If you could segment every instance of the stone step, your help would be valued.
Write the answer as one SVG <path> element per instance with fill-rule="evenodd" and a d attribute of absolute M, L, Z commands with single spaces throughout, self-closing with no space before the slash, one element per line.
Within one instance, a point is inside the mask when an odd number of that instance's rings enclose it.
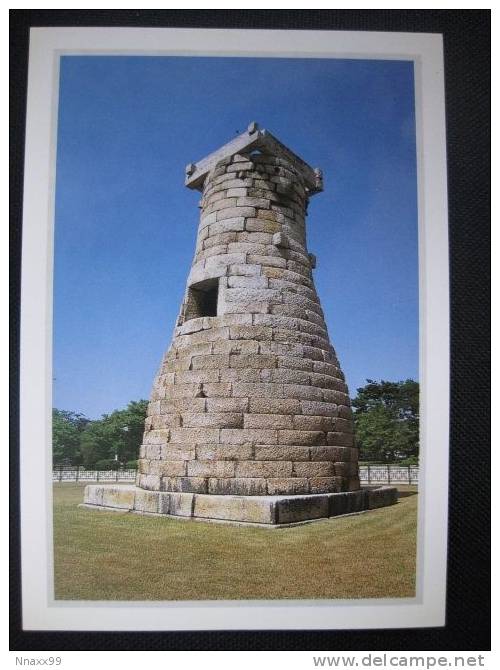
<path fill-rule="evenodd" d="M 114 485 L 93 485 L 86 485 L 83 506 L 90 509 L 114 510 L 209 521 L 221 521 L 263 525 L 267 527 L 276 527 L 367 511 L 397 503 L 397 489 L 393 487 L 382 487 L 332 494 L 256 496 L 226 495 L 216 495 L 192 493 L 179 493 L 145 490 L 134 486 Z"/>

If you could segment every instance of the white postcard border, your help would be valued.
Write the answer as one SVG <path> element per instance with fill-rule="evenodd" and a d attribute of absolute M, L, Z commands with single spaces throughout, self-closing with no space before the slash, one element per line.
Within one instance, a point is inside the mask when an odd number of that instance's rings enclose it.
<path fill-rule="evenodd" d="M 441 35 L 379 32 L 130 28 L 32 28 L 30 36 L 23 220 L 21 307 L 20 457 L 21 471 L 21 550 L 23 630 L 191 630 L 338 629 L 401 628 L 444 626 L 445 620 L 446 552 L 448 495 L 449 353 L 448 240 L 443 51 Z M 52 568 L 52 510 L 51 479 L 52 281 L 55 160 L 59 55 L 66 54 L 331 58 L 414 60 L 415 66 L 419 225 L 421 424 L 421 460 L 418 521 L 417 596 L 413 599 L 294 601 L 98 602 L 53 601 Z"/>

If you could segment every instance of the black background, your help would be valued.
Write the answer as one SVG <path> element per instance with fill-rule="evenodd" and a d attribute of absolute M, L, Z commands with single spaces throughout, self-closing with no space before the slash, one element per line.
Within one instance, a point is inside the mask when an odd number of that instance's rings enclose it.
<path fill-rule="evenodd" d="M 489 409 L 490 397 L 489 273 L 490 149 L 490 10 L 282 10 L 10 10 L 11 95 L 10 100 L 11 149 L 10 215 L 11 243 L 11 516 L 11 650 L 89 650 L 390 650 L 488 650 L 490 646 L 489 516 L 490 502 Z M 116 26 L 390 31 L 442 33 L 444 37 L 449 205 L 451 296 L 451 452 L 447 608 L 445 628 L 357 631 L 164 632 L 119 633 L 91 632 L 22 632 L 21 627 L 21 607 L 18 478 L 19 456 L 18 408 L 20 261 L 23 163 L 29 28 L 33 26 Z"/>

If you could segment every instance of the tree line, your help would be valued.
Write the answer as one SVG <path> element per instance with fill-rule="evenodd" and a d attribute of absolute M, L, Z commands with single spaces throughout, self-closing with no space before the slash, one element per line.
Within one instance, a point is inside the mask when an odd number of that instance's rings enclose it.
<path fill-rule="evenodd" d="M 352 401 L 354 417 L 356 443 L 360 450 L 359 461 L 409 464 L 418 463 L 419 443 L 419 384 L 411 379 L 396 382 L 367 380 L 367 385 L 357 389 L 357 395 Z M 53 408 L 53 466 L 82 466 L 87 469 L 116 469 L 122 467 L 135 468 L 143 433 L 148 400 L 130 401 L 126 408 L 102 415 L 100 419 L 92 420 L 79 413 Z"/>
<path fill-rule="evenodd" d="M 104 414 L 100 419 L 90 420 L 81 414 L 65 410 L 53 409 L 53 465 L 58 466 L 64 465 L 81 466 L 87 469 L 107 470 L 122 467 L 135 468 L 142 439 L 148 403 L 147 400 L 131 401 L 124 410 L 116 410 L 109 414 Z"/>
<path fill-rule="evenodd" d="M 356 443 L 360 450 L 359 460 L 364 461 L 386 463 L 417 464 L 419 451 L 419 384 L 412 379 L 396 382 L 383 381 L 378 382 L 367 379 L 367 385 L 357 389 L 357 395 L 353 400 L 354 419 Z"/>

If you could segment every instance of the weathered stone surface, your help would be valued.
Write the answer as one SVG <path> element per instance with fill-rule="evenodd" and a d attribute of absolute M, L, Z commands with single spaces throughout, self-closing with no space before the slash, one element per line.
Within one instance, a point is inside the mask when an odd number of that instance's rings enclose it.
<path fill-rule="evenodd" d="M 261 219 L 265 219 L 282 223 L 284 220 L 284 215 L 282 211 L 278 211 L 272 204 L 271 206 L 271 210 L 261 209 L 257 210 L 257 218 Z M 255 185 L 257 185 L 257 181 L 255 181 Z M 286 208 L 278 208 L 283 210 Z"/>
<path fill-rule="evenodd" d="M 300 370 L 305 371 L 310 371 L 312 368 L 312 361 L 302 358 L 302 359 L 292 355 L 279 355 L 277 361 L 278 367 L 283 368 L 288 368 Z"/>
<path fill-rule="evenodd" d="M 338 490 L 343 492 L 346 491 L 353 490 L 357 490 L 361 487 L 359 485 L 356 489 L 352 488 L 350 489 L 348 485 L 348 481 L 344 478 L 343 477 L 335 476 L 335 480 L 336 480 L 338 486 Z"/>
<path fill-rule="evenodd" d="M 334 419 L 335 431 L 346 433 L 353 433 L 353 424 L 351 420 L 348 420 L 338 417 Z"/>
<path fill-rule="evenodd" d="M 187 472 L 188 476 L 197 477 L 235 477 L 235 464 L 231 461 L 219 461 L 211 460 L 201 461 L 195 460 L 187 463 Z"/>
<path fill-rule="evenodd" d="M 208 482 L 207 478 L 201 477 L 168 477 L 163 480 L 162 487 L 165 491 L 175 492 L 196 493 L 208 493 Z"/>
<path fill-rule="evenodd" d="M 244 428 L 258 428 L 283 429 L 292 428 L 293 426 L 292 416 L 288 415 L 274 414 L 245 414 L 244 419 Z"/>
<path fill-rule="evenodd" d="M 160 483 L 161 479 L 159 475 L 151 474 L 142 475 L 141 480 L 141 486 L 146 489 L 156 491 L 160 490 Z"/>
<path fill-rule="evenodd" d="M 257 276 L 261 274 L 261 266 L 256 264 L 231 264 L 229 267 L 229 272 L 231 276 Z"/>
<path fill-rule="evenodd" d="M 103 497 L 104 487 L 97 485 L 87 485 L 84 490 L 84 503 L 86 504 L 99 506 L 103 505 Z"/>
<path fill-rule="evenodd" d="M 296 306 L 283 304 L 274 304 L 270 306 L 270 313 L 278 315 L 286 314 L 292 316 L 303 319 L 307 319 L 307 312 L 303 308 Z"/>
<path fill-rule="evenodd" d="M 267 494 L 267 482 L 265 478 L 252 478 L 248 477 L 242 478 L 210 478 L 208 481 L 208 490 L 210 494 L 224 495 L 261 496 Z"/>
<path fill-rule="evenodd" d="M 264 340 L 270 340 L 272 337 L 272 328 L 268 327 L 252 325 L 253 326 L 242 325 L 244 326 L 230 326 L 230 340 L 253 340 L 257 341 Z"/>
<path fill-rule="evenodd" d="M 305 385 L 297 384 L 284 384 L 284 392 L 286 397 L 295 398 L 301 400 L 322 400 L 323 396 L 323 391 L 319 388 Z"/>
<path fill-rule="evenodd" d="M 273 244 L 273 234 L 269 232 L 257 231 L 249 231 L 245 225 L 245 231 L 237 234 L 237 241 L 241 243 L 258 244 L 263 245 L 264 253 L 268 253 L 271 255 L 277 255 L 280 253 L 272 252 L 269 246 Z"/>
<path fill-rule="evenodd" d="M 226 195 L 230 198 L 235 197 L 242 197 L 246 196 L 249 192 L 249 188 L 243 188 L 239 187 L 241 188 L 232 188 L 225 191 Z"/>
<path fill-rule="evenodd" d="M 368 497 L 368 509 L 374 509 L 394 504 L 397 502 L 398 494 L 397 488 L 393 487 L 382 487 L 377 489 L 370 489 L 367 491 Z"/>
<path fill-rule="evenodd" d="M 243 414 L 227 412 L 220 413 L 210 412 L 195 414 L 182 413 L 182 422 L 184 427 L 198 427 L 221 428 L 234 428 L 243 427 Z"/>
<path fill-rule="evenodd" d="M 397 489 L 389 487 L 342 493 L 332 493 L 327 488 L 333 484 L 326 478 L 310 479 L 312 493 L 307 495 L 291 494 L 272 496 L 266 494 L 267 479 L 263 478 L 209 479 L 211 493 L 174 491 L 145 491 L 135 486 L 105 485 L 92 485 L 86 488 L 84 503 L 89 508 L 114 509 L 122 511 L 175 516 L 191 518 L 263 524 L 269 526 L 293 524 L 343 514 L 355 513 L 393 504 L 397 501 Z M 169 486 L 201 488 L 193 478 L 178 478 Z"/>
<path fill-rule="evenodd" d="M 228 368 L 220 371 L 220 381 L 233 382 L 259 382 L 261 379 L 261 371 L 257 368 L 236 367 L 238 368 Z"/>
<path fill-rule="evenodd" d="M 322 394 L 322 398 L 325 402 L 329 402 L 341 405 L 350 405 L 350 399 L 347 393 L 333 390 L 329 389 L 323 389 Z"/>
<path fill-rule="evenodd" d="M 210 223 L 209 232 L 210 237 L 230 232 L 236 232 L 243 231 L 245 219 L 241 216 L 236 215 L 232 217 L 226 217 L 222 220 L 220 219 L 216 222 Z M 228 261 L 228 264 L 237 263 L 240 261 Z"/>
<path fill-rule="evenodd" d="M 256 354 L 241 354 L 237 355 L 229 355 L 229 366 L 235 368 L 256 368 L 258 369 L 275 367 L 276 363 L 276 356 L 272 355 Z"/>
<path fill-rule="evenodd" d="M 218 246 L 222 245 L 226 245 L 231 242 L 236 242 L 238 233 L 233 231 L 229 232 L 221 233 L 217 235 L 213 235 L 207 239 L 204 240 L 203 245 L 204 250 Z M 194 321 L 195 319 L 191 319 Z M 207 232 L 208 235 L 208 229 Z"/>
<path fill-rule="evenodd" d="M 201 191 L 199 227 L 194 258 L 173 339 L 154 382 L 141 451 L 138 481 L 141 487 L 184 498 L 165 498 L 169 511 L 182 504 L 183 514 L 188 515 L 188 495 L 253 496 L 318 494 L 359 487 L 350 402 L 343 375 L 331 344 L 311 272 L 316 260 L 306 246 L 305 216 L 309 198 L 321 188 L 318 175 L 303 161 L 252 124 L 251 130 L 231 142 L 228 148 L 188 167 L 186 185 Z M 254 153 L 260 142 L 268 143 L 263 154 Z"/>
<path fill-rule="evenodd" d="M 274 445 L 256 445 L 254 449 L 255 456 L 255 460 L 265 460 L 269 461 L 273 460 L 286 461 L 309 461 L 310 457 L 310 448 L 306 446 Z"/>
<path fill-rule="evenodd" d="M 170 494 L 160 492 L 158 495 L 158 514 L 170 514 Z"/>
<path fill-rule="evenodd" d="M 360 481 L 359 476 L 352 476 L 348 478 L 347 483 L 346 490 L 351 491 L 356 491 L 360 489 Z"/>
<path fill-rule="evenodd" d="M 355 450 L 345 447 L 319 446 L 311 450 L 311 460 L 316 461 L 350 462 L 352 458 L 352 454 Z"/>
<path fill-rule="evenodd" d="M 309 384 L 309 378 L 310 380 L 309 372 L 301 370 L 296 369 L 284 368 L 279 368 L 274 370 L 272 376 L 272 381 L 277 383 L 296 384 L 302 384 L 306 385 Z"/>
<path fill-rule="evenodd" d="M 243 170 L 253 170 L 254 166 L 254 164 L 247 159 L 247 160 L 239 162 L 237 160 L 236 164 L 230 165 L 227 168 L 227 173 L 236 172 Z"/>
<path fill-rule="evenodd" d="M 298 495 L 307 494 L 309 491 L 309 481 L 305 478 L 295 478 L 271 478 L 267 480 L 267 491 L 269 495 Z"/>
<path fill-rule="evenodd" d="M 240 430 L 234 429 L 222 429 L 220 432 L 220 441 L 223 445 L 224 443 L 233 444 L 258 444 L 262 443 L 269 444 L 277 443 L 277 430 L 259 429 L 244 429 Z"/>
<path fill-rule="evenodd" d="M 151 421 L 150 425 L 151 429 L 159 429 L 177 427 L 179 426 L 179 417 L 171 415 L 160 415 L 162 414 L 150 417 Z"/>
<path fill-rule="evenodd" d="M 169 493 L 169 514 L 174 516 L 191 517 L 193 513 L 195 495 L 191 493 Z"/>
<path fill-rule="evenodd" d="M 256 264 L 262 266 L 262 275 L 269 277 L 271 273 L 265 272 L 264 273 L 264 269 L 274 268 L 281 269 L 286 268 L 286 260 L 280 257 L 276 256 L 251 253 L 248 257 L 248 262 Z"/>
<path fill-rule="evenodd" d="M 233 461 L 242 460 L 252 460 L 254 456 L 254 450 L 253 445 L 246 443 L 248 444 L 236 444 L 200 445 L 196 447 L 197 460 L 215 460 L 219 461 L 224 460 L 229 460 Z"/>
<path fill-rule="evenodd" d="M 354 444 L 354 438 L 352 433 L 334 432 L 327 432 L 327 442 L 329 445 L 336 446 L 352 447 Z"/>
<path fill-rule="evenodd" d="M 203 258 L 207 259 L 213 256 L 218 256 L 226 254 L 229 252 L 229 245 L 226 244 L 222 245 L 216 245 L 206 248 L 198 253 L 198 258 Z"/>
<path fill-rule="evenodd" d="M 345 493 L 340 493 L 333 497 L 329 498 L 329 516 L 336 516 L 345 514 L 349 513 L 350 506 L 349 499 L 349 494 Z"/>
<path fill-rule="evenodd" d="M 146 454 L 145 455 L 146 459 L 151 460 L 159 459 L 161 452 L 161 443 L 159 444 L 149 444 L 145 445 L 145 450 Z"/>
<path fill-rule="evenodd" d="M 275 232 L 272 239 L 272 243 L 276 246 L 282 249 L 287 249 L 290 247 L 290 243 L 289 239 L 286 234 L 280 231 L 281 232 Z"/>
<path fill-rule="evenodd" d="M 335 493 L 339 491 L 339 486 L 337 481 L 335 477 L 315 477 L 309 479 L 310 494 L 329 493 Z"/>
<path fill-rule="evenodd" d="M 268 478 L 273 477 L 288 477 L 292 476 L 292 471 L 293 467 L 292 462 L 280 461 L 241 461 L 236 463 L 235 472 L 236 477 Z"/>
<path fill-rule="evenodd" d="M 241 197 L 237 199 L 237 207 L 250 207 L 268 209 L 270 208 L 271 201 L 265 198 L 249 197 Z"/>
<path fill-rule="evenodd" d="M 260 348 L 259 341 L 250 339 L 244 341 L 236 339 L 237 340 L 222 341 L 214 343 L 214 353 L 218 351 L 233 354 L 254 354 L 259 353 Z M 232 315 L 235 316 L 244 316 L 242 315 Z"/>
<path fill-rule="evenodd" d="M 230 397 L 232 394 L 232 389 L 234 385 L 228 383 L 224 383 L 220 383 L 212 384 L 204 384 L 203 390 L 207 397 L 214 398 Z"/>
<path fill-rule="evenodd" d="M 347 419 L 352 420 L 353 414 L 352 415 L 352 410 L 350 407 L 343 405 L 339 405 L 338 410 L 338 415 L 343 418 Z"/>
<path fill-rule="evenodd" d="M 144 435 L 144 443 L 147 445 L 161 445 L 168 441 L 170 436 L 170 430 L 147 430 Z"/>
<path fill-rule="evenodd" d="M 159 497 L 157 493 L 157 489 L 149 490 L 137 489 L 135 493 L 135 498 L 134 509 L 137 511 L 153 513 L 159 513 Z"/>
<path fill-rule="evenodd" d="M 161 454 L 161 459 L 164 461 L 187 461 L 195 458 L 195 445 L 187 445 L 168 443 L 162 447 Z"/>
<path fill-rule="evenodd" d="M 255 217 L 255 208 L 253 207 L 236 206 L 221 210 L 217 212 L 216 221 L 218 222 L 227 219 L 238 217 Z"/>
<path fill-rule="evenodd" d="M 267 288 L 269 279 L 264 276 L 251 276 L 249 277 L 243 276 L 228 277 L 228 286 L 231 288 Z"/>
<path fill-rule="evenodd" d="M 332 389 L 342 391 L 345 389 L 345 385 L 342 380 L 337 379 L 328 375 L 313 372 L 310 376 L 310 382 L 312 385 L 327 389 Z"/>
<path fill-rule="evenodd" d="M 301 406 L 300 401 L 292 399 L 255 398 L 250 398 L 249 401 L 250 413 L 263 414 L 267 413 L 292 415 L 301 412 Z"/>
<path fill-rule="evenodd" d="M 161 477 L 178 476 L 182 476 L 186 474 L 186 465 L 187 461 L 181 460 L 182 461 L 165 460 L 160 461 L 151 461 L 149 471 L 153 475 L 157 475 Z"/>
<path fill-rule="evenodd" d="M 258 254 L 262 254 L 266 253 L 266 245 L 262 243 L 250 242 L 247 240 L 230 243 L 227 246 L 227 253 L 237 253 Z M 266 284 L 267 287 L 267 281 Z"/>
<path fill-rule="evenodd" d="M 212 317 L 217 318 L 217 322 L 225 326 L 238 326 L 242 325 L 244 326 L 248 326 L 252 324 L 252 314 L 225 314 L 220 317 Z"/>
<path fill-rule="evenodd" d="M 333 516 L 358 512 L 366 510 L 368 507 L 368 492 L 365 490 L 358 490 L 360 491 L 347 492 L 335 495 L 330 498 L 329 512 L 329 516 Z"/>
<path fill-rule="evenodd" d="M 304 415 L 311 415 L 333 417 L 337 416 L 338 410 L 338 406 L 333 403 L 329 403 L 321 401 L 312 401 L 303 400 L 301 403 L 301 413 Z"/>
<path fill-rule="evenodd" d="M 249 405 L 249 400 L 246 398 L 207 398 L 206 403 L 206 408 L 208 413 L 235 412 L 247 412 Z"/>
<path fill-rule="evenodd" d="M 347 478 L 357 475 L 358 467 L 357 463 L 353 462 L 335 462 L 335 475 Z"/>
<path fill-rule="evenodd" d="M 279 233 L 280 225 L 278 222 L 260 218 L 257 219 L 247 218 L 245 224 L 245 230 L 252 232 L 261 232 L 271 234 Z"/>
<path fill-rule="evenodd" d="M 332 477 L 336 474 L 333 463 L 329 462 L 313 461 L 309 462 L 293 462 L 293 474 L 298 477 L 314 478 L 323 477 Z"/>
<path fill-rule="evenodd" d="M 225 309 L 227 313 L 235 313 L 235 314 L 251 312 L 255 314 L 257 313 L 264 314 L 268 313 L 269 309 L 269 305 L 266 301 L 252 300 L 239 300 L 226 303 Z"/>
<path fill-rule="evenodd" d="M 305 445 L 324 445 L 326 441 L 325 433 L 319 431 L 287 430 L 278 430 L 278 444 Z"/>
<path fill-rule="evenodd" d="M 210 496 L 196 497 L 194 508 L 194 516 L 199 518 L 218 519 L 270 524 L 274 523 L 274 503 L 271 501 L 267 501 L 263 504 L 256 498 L 250 499 L 246 497 L 229 495 L 216 495 Z"/>
<path fill-rule="evenodd" d="M 332 429 L 335 420 L 331 417 L 323 416 L 301 415 L 295 415 L 293 418 L 293 427 L 302 430 L 319 431 L 326 432 Z"/>
<path fill-rule="evenodd" d="M 317 495 L 315 496 L 301 496 L 294 499 L 283 500 L 276 502 L 277 515 L 278 523 L 294 523 L 310 519 L 328 517 L 329 513 L 328 506 L 328 496 Z"/>
<path fill-rule="evenodd" d="M 210 369 L 218 369 L 222 367 L 227 367 L 229 363 L 229 356 L 224 354 L 211 354 L 209 355 L 193 356 L 191 360 L 191 370 Z"/>
<path fill-rule="evenodd" d="M 220 266 L 227 269 L 227 265 L 238 263 L 241 263 L 245 261 L 245 252 L 222 253 L 217 255 L 215 255 L 205 259 L 205 263 L 204 270 L 209 270 L 210 267 L 216 266 Z"/>
<path fill-rule="evenodd" d="M 207 443 L 219 443 L 219 429 L 209 428 L 180 428 L 171 430 L 171 442 L 176 444 L 193 445 Z"/>

